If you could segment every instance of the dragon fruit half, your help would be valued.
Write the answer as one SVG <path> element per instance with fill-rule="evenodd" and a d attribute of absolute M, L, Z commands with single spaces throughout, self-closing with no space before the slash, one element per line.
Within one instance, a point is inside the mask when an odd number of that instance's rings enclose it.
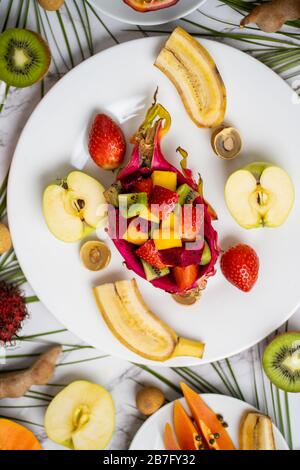
<path fill-rule="evenodd" d="M 109 203 L 109 233 L 116 247 L 124 258 L 127 268 L 133 271 L 142 278 L 146 278 L 141 260 L 135 253 L 138 247 L 122 238 L 122 230 L 118 230 L 122 220 L 116 203 L 112 203 L 112 196 L 115 192 L 120 193 L 129 193 L 136 183 L 146 176 L 150 176 L 154 170 L 176 172 L 178 184 L 188 184 L 198 195 L 193 203 L 204 205 L 204 237 L 209 246 L 211 253 L 211 261 L 205 266 L 199 266 L 199 276 L 192 289 L 205 285 L 207 278 L 215 274 L 215 265 L 219 254 L 217 242 L 217 234 L 212 225 L 212 220 L 216 218 L 215 212 L 203 197 L 201 180 L 198 185 L 193 178 L 192 172 L 186 166 L 187 155 L 182 154 L 183 158 L 181 164 L 182 172 L 170 164 L 165 158 L 161 151 L 160 142 L 171 126 L 171 117 L 167 110 L 155 101 L 147 114 L 145 120 L 132 140 L 134 147 L 131 158 L 128 164 L 119 174 L 116 183 L 106 191 L 106 196 Z M 199 264 L 204 247 L 203 242 L 199 247 L 191 250 L 184 248 L 166 250 L 162 255 L 163 259 L 173 260 L 174 265 L 185 266 L 192 264 Z M 172 294 L 181 294 L 171 273 L 151 282 L 154 286 Z M 118 196 L 114 196 L 115 202 Z"/>

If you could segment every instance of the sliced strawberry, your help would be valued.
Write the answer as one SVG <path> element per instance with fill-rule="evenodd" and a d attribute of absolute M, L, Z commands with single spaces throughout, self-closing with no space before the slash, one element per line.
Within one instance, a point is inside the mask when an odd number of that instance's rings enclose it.
<path fill-rule="evenodd" d="M 175 192 L 160 186 L 154 186 L 150 199 L 150 206 L 151 212 L 161 220 L 164 220 L 175 208 L 178 203 L 179 199 L 179 195 Z"/>
<path fill-rule="evenodd" d="M 257 281 L 259 269 L 259 259 L 255 251 L 249 245 L 240 244 L 231 248 L 222 256 L 221 263 L 221 267 L 223 274 L 228 281 L 244 292 L 249 292 Z"/>
<path fill-rule="evenodd" d="M 172 272 L 179 290 L 183 292 L 192 288 L 194 284 L 198 277 L 198 266 L 196 265 L 189 265 L 191 266 L 184 267 L 180 267 L 178 266 L 173 268 Z"/>
<path fill-rule="evenodd" d="M 167 266 L 162 262 L 160 254 L 156 249 L 153 240 L 149 240 L 145 243 L 135 252 L 137 256 L 138 256 L 145 261 L 150 264 L 150 265 L 159 269 L 163 269 Z"/>
<path fill-rule="evenodd" d="M 151 177 L 150 178 L 142 179 L 136 183 L 134 187 L 135 191 L 147 193 L 148 196 L 150 196 L 153 188 L 153 181 Z"/>

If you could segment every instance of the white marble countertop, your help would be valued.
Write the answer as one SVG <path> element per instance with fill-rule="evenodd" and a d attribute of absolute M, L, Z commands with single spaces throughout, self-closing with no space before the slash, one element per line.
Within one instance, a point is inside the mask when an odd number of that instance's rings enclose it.
<path fill-rule="evenodd" d="M 117 429 L 110 445 L 110 449 L 127 449 L 134 435 L 145 419 L 137 411 L 135 405 L 136 390 L 143 384 L 156 384 L 164 390 L 169 401 L 178 395 L 177 388 L 180 378 L 179 374 L 187 374 L 183 371 L 155 368 L 150 372 L 139 367 L 107 356 L 103 353 L 90 348 L 69 332 L 51 315 L 41 303 L 30 304 L 30 319 L 26 321 L 21 335 L 32 336 L 26 341 L 18 342 L 7 350 L 0 353 L 0 370 L 4 371 L 30 363 L 31 358 L 22 356 L 42 352 L 50 341 L 64 344 L 65 351 L 56 370 L 55 376 L 52 380 L 53 384 L 46 387 L 33 387 L 29 397 L 16 400 L 2 400 L 0 404 L 0 415 L 11 417 L 27 424 L 41 439 L 46 449 L 54 449 L 59 447 L 47 439 L 42 425 L 45 408 L 51 398 L 63 385 L 69 383 L 73 380 L 83 378 L 103 384 L 112 392 L 117 410 Z M 260 367 L 260 356 L 265 343 L 252 349 L 219 364 L 200 366 L 192 370 L 197 374 L 191 382 L 202 391 L 210 391 L 212 385 L 225 394 L 233 394 L 255 405 L 259 405 L 261 410 L 270 414 L 281 429 L 294 449 L 300 449 L 299 421 L 300 417 L 300 395 L 288 395 L 271 388 Z M 74 65 L 90 55 L 92 43 L 94 53 L 102 50 L 116 43 L 156 33 L 150 32 L 146 33 L 137 27 L 131 27 L 99 14 L 99 19 L 88 9 L 92 35 L 88 41 L 78 13 L 85 14 L 81 1 L 77 1 L 80 10 L 75 9 L 75 1 L 67 0 L 67 5 L 72 16 L 73 26 L 65 6 L 60 10 L 67 32 L 71 39 L 72 59 L 69 54 L 56 13 L 48 14 L 49 23 L 44 19 L 44 24 L 55 60 L 55 65 L 48 76 L 45 86 L 47 90 Z M 28 89 L 20 90 L 12 89 L 0 116 L 0 181 L 4 176 L 11 161 L 17 140 L 28 118 L 41 98 L 41 86 L 37 85 Z M 208 16 L 221 18 L 228 23 L 238 23 L 239 15 L 226 6 L 220 7 L 218 0 L 208 0 L 201 10 Z M 234 25 L 219 23 L 197 11 L 190 15 L 189 19 L 218 30 L 232 31 Z M 37 30 L 37 19 L 33 0 L 28 2 L 30 7 L 27 23 L 28 28 Z M 19 1 L 14 1 L 6 27 L 15 25 L 18 17 Z M 9 0 L 2 0 L 0 4 L 0 29 L 4 23 Z M 300 311 L 289 321 L 289 328 L 300 329 Z M 158 30 L 172 30 L 175 24 L 170 24 L 150 29 Z M 228 366 L 232 366 L 239 388 L 236 384 Z M 189 30 L 197 32 L 198 28 L 185 24 Z M 210 385 L 203 386 L 201 378 L 205 378 Z M 53 332 L 46 336 L 38 335 L 44 331 Z M 74 31 L 74 24 L 79 37 L 80 47 Z M 159 377 L 160 373 L 167 380 L 164 384 Z M 3 83 L 0 87 L 0 97 L 4 90 Z M 26 286 L 27 293 L 32 293 L 30 286 Z M 291 429 L 289 428 L 288 409 L 290 417 Z M 224 379 L 223 371 L 230 382 Z"/>

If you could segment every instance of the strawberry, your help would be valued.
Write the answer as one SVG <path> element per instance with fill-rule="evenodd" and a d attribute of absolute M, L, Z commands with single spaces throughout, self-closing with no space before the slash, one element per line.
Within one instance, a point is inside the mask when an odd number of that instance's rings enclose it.
<path fill-rule="evenodd" d="M 172 271 L 177 285 L 180 291 L 185 291 L 191 289 L 193 286 L 198 277 L 198 273 L 199 273 L 197 265 L 188 265 L 190 266 L 182 267 L 178 267 L 180 266 L 174 267 Z"/>
<path fill-rule="evenodd" d="M 135 252 L 137 256 L 138 256 L 152 266 L 159 269 L 163 269 L 167 266 L 162 262 L 159 252 L 156 249 L 153 240 L 149 240 L 145 243 Z"/>
<path fill-rule="evenodd" d="M 104 114 L 98 114 L 95 119 L 92 125 L 89 136 L 89 145 L 88 143 L 89 152 L 92 158 L 97 165 L 106 170 L 112 170 L 117 168 L 120 166 L 124 159 L 126 151 L 126 143 L 124 135 L 120 127 L 108 116 Z"/>
<path fill-rule="evenodd" d="M 154 186 L 150 199 L 151 212 L 162 220 L 166 219 L 166 218 L 175 208 L 178 203 L 179 199 L 179 195 L 175 192 L 160 186 Z"/>
<path fill-rule="evenodd" d="M 222 256 L 221 263 L 221 267 L 223 274 L 228 281 L 244 292 L 249 292 L 257 281 L 259 269 L 259 259 L 254 249 L 247 245 L 240 244 L 231 248 Z"/>
<path fill-rule="evenodd" d="M 136 183 L 134 187 L 135 191 L 147 193 L 148 196 L 150 196 L 153 188 L 153 182 L 151 176 L 150 178 L 142 179 Z"/>

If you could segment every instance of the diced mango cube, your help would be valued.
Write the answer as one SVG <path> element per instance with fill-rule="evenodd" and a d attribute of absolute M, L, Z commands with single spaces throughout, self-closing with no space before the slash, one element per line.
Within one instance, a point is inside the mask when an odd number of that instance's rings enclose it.
<path fill-rule="evenodd" d="M 165 230 L 167 231 L 161 230 L 157 230 L 153 232 L 153 239 L 155 246 L 157 250 L 165 250 L 171 248 L 183 247 L 182 246 L 182 241 L 178 233 L 177 233 L 173 231 Z"/>
<path fill-rule="evenodd" d="M 156 186 L 160 186 L 175 192 L 177 187 L 177 175 L 175 172 L 165 171 L 154 171 L 152 174 L 153 185 Z"/>

